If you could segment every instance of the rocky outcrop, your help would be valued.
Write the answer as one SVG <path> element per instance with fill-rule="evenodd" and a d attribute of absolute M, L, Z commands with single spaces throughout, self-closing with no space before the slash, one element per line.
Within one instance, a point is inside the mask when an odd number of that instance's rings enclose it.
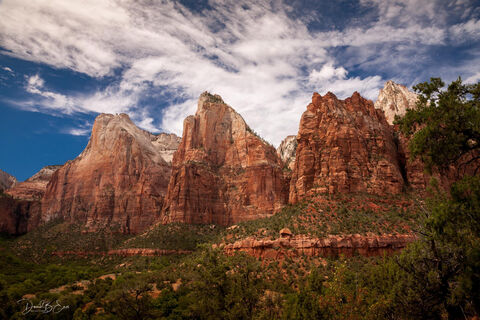
<path fill-rule="evenodd" d="M 25 181 L 15 184 L 15 186 L 9 189 L 5 193 L 11 195 L 14 199 L 35 200 L 40 200 L 43 196 L 47 187 L 47 185 L 55 171 L 62 167 L 62 165 L 52 165 L 41 168 L 41 170 L 31 177 Z"/>
<path fill-rule="evenodd" d="M 0 171 L 0 192 L 10 188 L 14 186 L 17 182 L 17 181 L 15 177 L 1 170 Z"/>
<path fill-rule="evenodd" d="M 312 192 L 329 193 L 339 193 L 364 192 L 374 194 L 397 194 L 403 191 L 405 184 L 398 158 L 393 129 L 387 122 L 382 111 L 375 109 L 372 102 L 363 98 L 356 91 L 351 97 L 341 101 L 333 94 L 329 92 L 324 97 L 315 92 L 311 101 L 301 118 L 297 139 L 298 143 L 295 163 L 290 184 L 290 190 L 289 203 L 295 203 Z"/>
<path fill-rule="evenodd" d="M 185 118 L 182 141 L 173 158 L 173 168 L 165 203 L 162 211 L 164 223 L 176 222 L 193 223 L 210 223 L 224 225 L 271 215 L 277 212 L 285 205 L 287 196 L 287 185 L 283 177 L 282 164 L 274 148 L 259 137 L 251 130 L 242 117 L 223 101 L 220 96 L 204 93 L 200 96 L 196 115 Z"/>
<path fill-rule="evenodd" d="M 165 161 L 170 164 L 172 163 L 173 155 L 178 148 L 181 141 L 181 138 L 174 134 L 164 133 L 160 133 L 153 138 L 152 142 L 156 149 L 160 154 Z"/>
<path fill-rule="evenodd" d="M 284 257 L 312 256 L 337 256 L 341 254 L 345 256 L 351 256 L 358 254 L 365 256 L 376 256 L 394 252 L 403 248 L 408 244 L 417 239 L 415 235 L 408 234 L 400 235 L 358 235 L 360 234 L 336 236 L 332 235 L 325 238 L 315 238 L 305 235 L 292 235 L 286 234 L 277 239 L 257 239 L 251 237 L 229 244 L 222 245 L 224 252 L 228 254 L 233 254 L 237 252 L 244 252 L 257 258 L 278 260 Z"/>
<path fill-rule="evenodd" d="M 165 151 L 158 147 L 162 138 L 137 128 L 126 114 L 115 115 L 101 114 L 96 118 L 87 148 L 74 160 L 68 162 L 53 174 L 42 202 L 42 220 L 46 221 L 60 216 L 68 221 L 83 222 L 88 230 L 93 231 L 106 226 L 125 233 L 137 233 L 147 228 L 160 218 L 160 214 L 172 167 L 165 160 Z"/>
<path fill-rule="evenodd" d="M 405 115 L 407 109 L 414 109 L 416 106 L 417 98 L 416 94 L 408 90 L 405 86 L 396 83 L 389 79 L 386 83 L 383 89 L 381 89 L 378 98 L 374 105 L 378 109 L 383 110 L 388 123 L 393 124 L 396 115 L 401 116 Z"/>
<path fill-rule="evenodd" d="M 41 205 L 39 201 L 31 201 L 14 199 L 10 196 L 6 195 L 0 195 L 0 233 L 5 233 L 11 235 L 20 235 L 32 230 L 39 225 L 41 214 Z"/>
<path fill-rule="evenodd" d="M 62 257 L 67 256 L 78 256 L 82 257 L 99 255 L 104 256 L 118 255 L 119 256 L 155 256 L 174 255 L 187 254 L 192 253 L 192 251 L 186 250 L 174 250 L 164 249 L 142 248 L 129 248 L 125 249 L 114 249 L 106 251 L 55 251 L 50 254 L 56 256 Z"/>
<path fill-rule="evenodd" d="M 285 138 L 281 143 L 277 149 L 277 153 L 287 168 L 293 170 L 295 163 L 295 158 L 296 154 L 297 144 L 296 136 L 292 135 L 290 135 Z"/>

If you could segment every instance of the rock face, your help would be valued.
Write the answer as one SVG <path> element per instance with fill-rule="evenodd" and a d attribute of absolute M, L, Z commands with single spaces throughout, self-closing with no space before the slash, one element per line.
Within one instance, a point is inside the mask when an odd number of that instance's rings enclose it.
<path fill-rule="evenodd" d="M 41 211 L 41 205 L 39 201 L 18 200 L 6 195 L 0 195 L 0 233 L 5 233 L 11 235 L 21 235 L 35 228 L 40 223 Z"/>
<path fill-rule="evenodd" d="M 286 167 L 292 170 L 293 170 L 295 162 L 296 151 L 297 147 L 297 143 L 296 136 L 292 135 L 290 135 L 285 138 L 281 143 L 277 149 L 277 153 L 278 155 L 284 163 Z"/>
<path fill-rule="evenodd" d="M 295 203 L 311 192 L 334 193 L 364 192 L 374 194 L 397 194 L 402 192 L 405 184 L 398 158 L 393 129 L 387 122 L 382 111 L 375 109 L 372 102 L 363 98 L 356 91 L 351 97 L 341 101 L 333 94 L 329 92 L 324 97 L 315 92 L 311 101 L 301 118 L 299 132 L 297 136 L 298 146 L 296 152 L 296 159 L 290 184 L 290 190 L 289 203 Z"/>
<path fill-rule="evenodd" d="M 108 226 L 112 229 L 127 233 L 136 233 L 145 229 L 160 218 L 160 213 L 166 192 L 172 167 L 165 160 L 165 150 L 171 147 L 158 148 L 163 137 L 156 136 L 136 127 L 126 114 L 115 115 L 101 114 L 96 118 L 89 143 L 84 151 L 74 160 L 67 163 L 54 173 L 42 201 L 42 220 L 47 221 L 59 216 L 67 220 L 84 223 L 88 231 L 95 231 L 98 227 Z"/>
<path fill-rule="evenodd" d="M 272 240 L 270 239 L 256 239 L 252 237 L 246 238 L 233 243 L 224 245 L 223 249 L 225 253 L 230 254 L 237 252 L 244 252 L 257 258 L 278 260 L 284 257 L 313 256 L 337 256 L 341 254 L 347 256 L 352 256 L 356 254 L 360 254 L 364 256 L 373 256 L 382 255 L 386 253 L 392 253 L 403 248 L 408 244 L 416 240 L 416 236 L 411 234 L 399 235 L 365 235 L 353 234 L 355 235 L 330 236 L 323 238 L 315 238 L 305 235 L 284 235 L 280 238 Z"/>
<path fill-rule="evenodd" d="M 379 95 L 375 104 L 375 108 L 379 109 L 384 111 L 386 119 L 389 124 L 393 124 L 396 115 L 402 116 L 405 115 L 407 109 L 415 109 L 417 100 L 417 95 L 409 90 L 404 86 L 396 83 L 389 79 L 386 83 L 383 89 L 381 89 Z"/>
<path fill-rule="evenodd" d="M 159 152 L 162 157 L 166 162 L 170 164 L 172 163 L 173 155 L 178 148 L 181 140 L 182 139 L 174 134 L 163 133 L 159 133 L 161 134 L 156 135 L 152 142 L 155 147 Z"/>
<path fill-rule="evenodd" d="M 3 191 L 12 187 L 17 183 L 17 181 L 15 177 L 1 170 L 0 171 L 0 191 Z"/>
<path fill-rule="evenodd" d="M 62 165 L 51 165 L 43 168 L 38 172 L 34 175 L 25 181 L 15 184 L 16 185 L 5 192 L 10 195 L 16 199 L 33 200 L 40 200 L 43 196 L 47 187 L 47 185 L 55 171 L 62 167 Z"/>
<path fill-rule="evenodd" d="M 273 147 L 254 134 L 242 117 L 226 104 L 219 96 L 204 93 L 200 96 L 196 114 L 185 119 L 181 144 L 173 157 L 173 168 L 165 203 L 162 211 L 164 223 L 176 222 L 195 223 L 210 223 L 226 225 L 242 221 L 266 216 L 276 213 L 285 205 L 287 197 L 287 185 L 283 176 L 282 164 Z"/>

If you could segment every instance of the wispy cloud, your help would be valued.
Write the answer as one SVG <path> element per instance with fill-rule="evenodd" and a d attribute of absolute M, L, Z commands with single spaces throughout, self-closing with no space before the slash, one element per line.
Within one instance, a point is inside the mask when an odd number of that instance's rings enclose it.
<path fill-rule="evenodd" d="M 90 129 L 72 128 L 65 130 L 65 133 L 76 136 L 86 136 L 90 134 Z"/>
<path fill-rule="evenodd" d="M 407 80 L 405 67 L 412 55 L 421 55 L 423 47 L 431 45 L 441 46 L 460 35 L 466 39 L 478 39 L 478 21 L 470 13 L 461 21 L 452 25 L 448 22 L 449 10 L 465 16 L 465 8 L 472 7 L 472 3 L 446 5 L 441 1 L 399 1 L 361 0 L 361 5 L 377 12 L 376 19 L 352 25 L 340 30 L 315 30 L 308 22 L 312 19 L 292 15 L 293 7 L 282 1 L 251 1 L 211 0 L 203 11 L 193 11 L 178 2 L 104 1 L 87 0 L 80 3 L 57 0 L 5 0 L 0 3 L 0 43 L 4 54 L 61 68 L 66 68 L 98 78 L 119 74 L 111 84 L 98 92 L 69 95 L 57 92 L 37 74 L 28 76 L 25 85 L 26 91 L 41 98 L 36 105 L 45 112 L 127 112 L 143 128 L 151 131 L 166 130 L 181 134 L 183 118 L 194 112 L 197 95 L 206 90 L 219 94 L 242 115 L 252 127 L 268 140 L 277 145 L 284 136 L 297 133 L 299 118 L 314 91 L 331 91 L 343 98 L 356 90 L 371 99 L 375 98 L 385 79 L 376 70 L 397 73 L 400 80 Z M 159 111 L 152 102 L 144 103 L 144 96 L 158 97 L 167 107 Z M 362 68 L 373 71 L 366 75 L 352 74 L 351 68 Z M 479 70 L 470 70 L 468 76 L 474 76 Z M 344 49 L 342 55 L 336 54 L 340 47 Z"/>

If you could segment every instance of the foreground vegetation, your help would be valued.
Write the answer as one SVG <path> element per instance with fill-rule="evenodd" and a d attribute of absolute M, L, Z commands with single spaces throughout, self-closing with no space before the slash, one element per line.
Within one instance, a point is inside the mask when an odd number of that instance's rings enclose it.
<path fill-rule="evenodd" d="M 93 234 L 83 234 L 80 226 L 68 225 L 58 221 L 17 239 L 1 239 L 0 247 L 0 318 L 7 319 L 470 319 L 480 314 L 480 180 L 474 167 L 473 176 L 461 165 L 455 180 L 447 192 L 432 183 L 430 197 L 420 203 L 410 198 L 386 199 L 360 195 L 348 198 L 319 195 L 300 205 L 289 207 L 274 217 L 243 223 L 234 228 L 225 230 L 210 226 L 192 226 L 180 225 L 160 226 L 135 237 L 101 231 Z M 438 78 L 416 87 L 422 95 L 417 111 L 409 111 L 404 119 L 398 120 L 404 134 L 413 135 L 411 153 L 424 161 L 429 169 L 445 172 L 459 160 L 475 164 L 480 146 L 480 85 L 466 86 L 459 81 L 453 82 L 446 91 L 442 91 L 443 84 Z M 421 238 L 397 255 L 380 257 L 317 257 L 285 258 L 281 261 L 261 260 L 242 254 L 227 257 L 218 249 L 213 249 L 211 244 L 253 235 L 276 237 L 280 228 L 289 227 L 293 232 L 321 236 L 328 234 L 363 233 L 395 233 L 416 232 Z M 104 255 L 71 256 L 59 257 L 51 254 L 59 250 L 107 251 L 111 249 L 132 247 L 192 250 L 192 254 L 157 257 L 124 257 Z M 57 307 L 48 313 L 24 312 L 27 299 L 35 306 L 47 302 Z"/>

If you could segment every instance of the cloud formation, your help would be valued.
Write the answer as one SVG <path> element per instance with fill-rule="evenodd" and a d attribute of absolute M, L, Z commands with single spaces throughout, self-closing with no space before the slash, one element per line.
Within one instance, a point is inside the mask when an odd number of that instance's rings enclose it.
<path fill-rule="evenodd" d="M 165 1 L 103 1 L 89 0 L 78 2 L 55 0 L 5 0 L 0 3 L 0 45 L 4 54 L 85 74 L 94 78 L 115 78 L 107 87 L 92 93 L 65 94 L 54 90 L 37 74 L 30 75 L 25 82 L 26 91 L 38 97 L 35 106 L 45 112 L 59 112 L 70 114 L 77 112 L 127 112 L 139 126 L 151 131 L 166 130 L 181 134 L 183 118 L 195 112 L 197 96 L 205 90 L 218 94 L 241 114 L 251 126 L 265 138 L 276 145 L 287 135 L 296 133 L 300 116 L 314 91 L 325 93 L 330 90 L 343 99 L 355 90 L 373 100 L 386 79 L 380 75 L 388 70 L 404 83 L 411 84 L 410 69 L 405 67 L 414 53 L 420 61 L 428 58 L 428 52 L 422 51 L 425 46 L 441 46 L 453 39 L 457 42 L 478 39 L 479 21 L 471 1 L 453 1 L 445 5 L 445 1 L 399 1 L 361 0 L 360 5 L 376 11 L 375 19 L 348 25 L 344 29 L 327 30 L 314 28 L 315 19 L 321 19 L 321 11 L 315 15 L 294 15 L 296 5 L 280 1 L 252 1 L 210 0 L 203 10 L 192 10 L 179 2 Z M 462 21 L 453 23 L 448 21 L 450 11 L 464 16 Z M 368 75 L 352 74 L 351 69 L 372 70 Z M 466 76 L 474 77 L 480 70 L 468 70 Z M 70 134 L 86 132 L 84 127 Z"/>

